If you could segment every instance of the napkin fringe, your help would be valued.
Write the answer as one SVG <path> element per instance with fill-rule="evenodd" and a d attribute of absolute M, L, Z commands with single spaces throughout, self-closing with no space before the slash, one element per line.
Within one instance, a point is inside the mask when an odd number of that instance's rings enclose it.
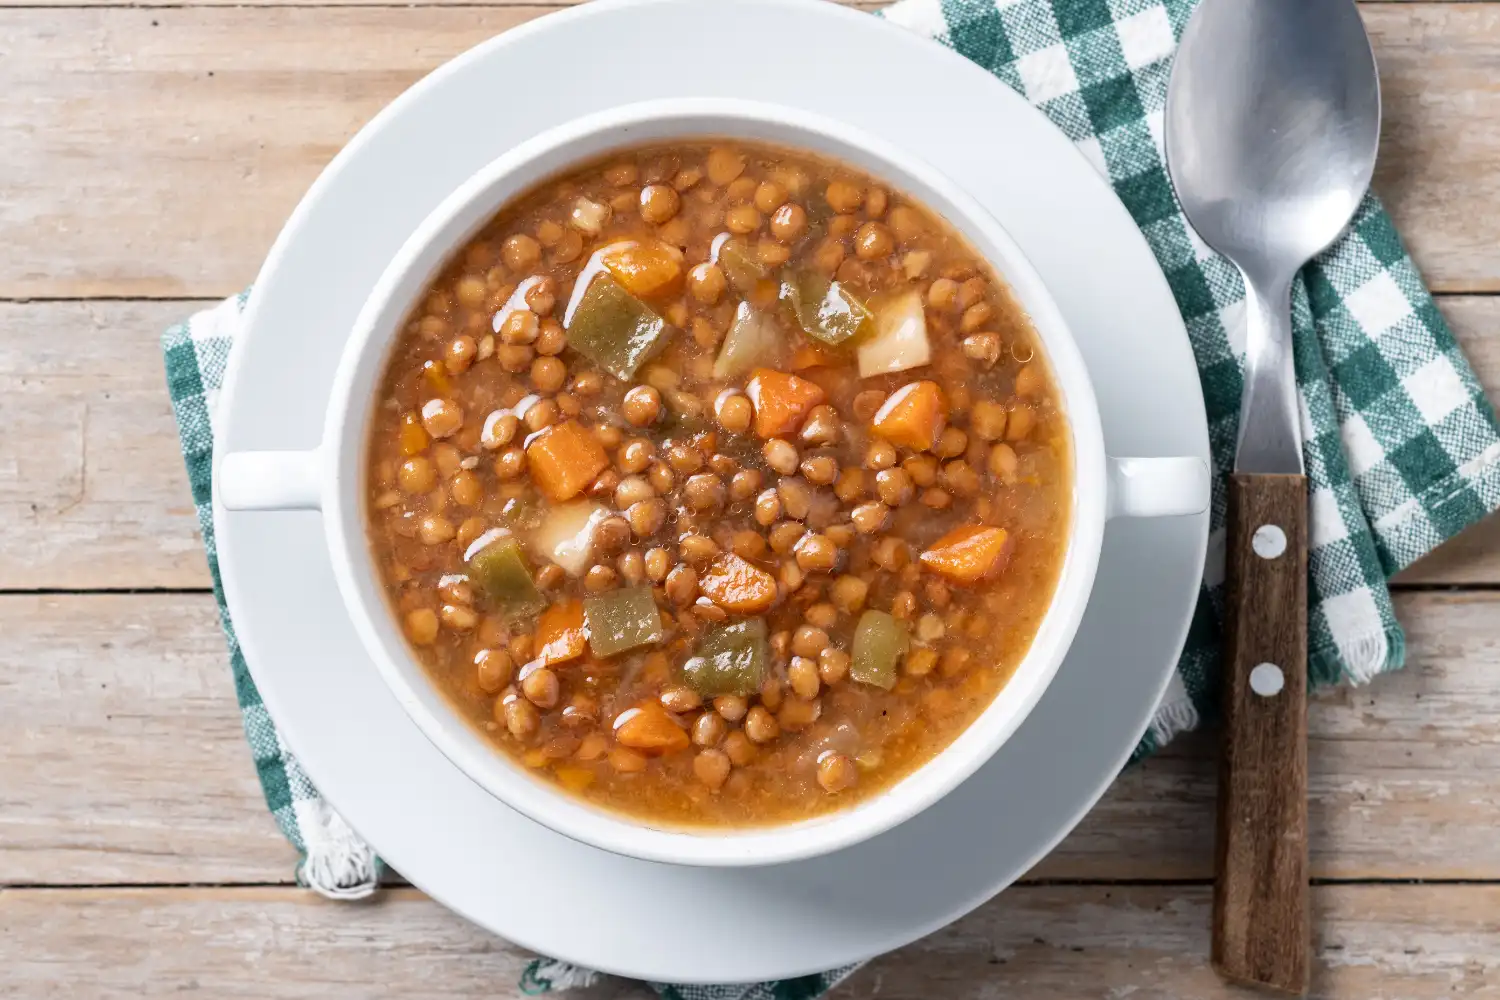
<path fill-rule="evenodd" d="M 343 819 L 320 800 L 299 804 L 298 824 L 304 840 L 305 855 L 298 872 L 300 881 L 325 898 L 341 901 L 361 900 L 372 896 L 379 887 L 379 866 L 373 851 Z"/>
<path fill-rule="evenodd" d="M 1366 684 L 1380 674 L 1399 667 L 1404 661 L 1404 641 L 1399 629 L 1394 635 L 1385 629 L 1362 634 L 1338 641 L 1338 649 L 1345 675 L 1343 679 L 1358 685 Z"/>
<path fill-rule="evenodd" d="M 528 963 L 522 975 L 520 985 L 524 993 L 533 996 L 548 992 L 587 988 L 597 984 L 601 974 L 593 970 L 555 959 L 540 958 Z"/>
<path fill-rule="evenodd" d="M 1197 729 L 1200 723 L 1200 716 L 1195 706 L 1188 697 L 1165 702 L 1159 705 L 1153 717 L 1150 728 L 1150 734 L 1156 746 L 1160 747 L 1174 739 L 1176 735 Z"/>

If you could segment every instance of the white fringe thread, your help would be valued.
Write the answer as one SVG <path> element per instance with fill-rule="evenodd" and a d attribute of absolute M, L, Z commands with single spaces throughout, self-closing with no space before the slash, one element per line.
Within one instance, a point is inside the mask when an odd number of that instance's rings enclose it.
<path fill-rule="evenodd" d="M 304 840 L 305 857 L 300 869 L 301 878 L 309 888 L 329 899 L 343 901 L 360 900 L 370 897 L 378 888 L 378 868 L 375 853 L 341 817 L 319 799 L 313 808 L 298 809 L 298 824 Z"/>

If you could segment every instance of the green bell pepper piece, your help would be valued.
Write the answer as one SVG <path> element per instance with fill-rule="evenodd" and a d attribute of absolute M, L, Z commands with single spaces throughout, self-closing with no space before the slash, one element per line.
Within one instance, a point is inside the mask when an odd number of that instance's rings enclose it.
<path fill-rule="evenodd" d="M 896 670 L 899 660 L 909 649 L 909 638 L 906 624 L 886 612 L 867 610 L 862 615 L 856 627 L 852 645 L 850 675 L 855 681 L 871 684 L 888 690 L 893 687 L 897 679 Z"/>
<path fill-rule="evenodd" d="M 721 626 L 708 632 L 699 644 L 695 655 L 688 659 L 682 669 L 686 683 L 705 698 L 732 694 L 749 695 L 759 691 L 765 676 L 769 657 L 767 630 L 764 620 L 756 618 Z"/>
<path fill-rule="evenodd" d="M 788 272 L 784 277 L 781 290 L 782 298 L 790 302 L 799 325 L 808 336 L 828 346 L 839 346 L 866 332 L 872 321 L 871 311 L 839 283 L 808 271 Z"/>
<path fill-rule="evenodd" d="M 650 585 L 643 585 L 616 590 L 583 600 L 584 619 L 592 652 L 598 657 L 606 657 L 641 646 L 658 642 L 666 636 Z"/>
<path fill-rule="evenodd" d="M 732 237 L 723 241 L 717 251 L 717 262 L 734 288 L 743 295 L 748 295 L 760 281 L 765 280 L 770 274 L 761 262 L 755 248 L 746 241 Z"/>
<path fill-rule="evenodd" d="M 605 370 L 623 380 L 631 380 L 641 365 L 664 347 L 673 330 L 670 325 L 608 275 L 602 273 L 595 276 L 567 322 L 568 345 Z"/>
<path fill-rule="evenodd" d="M 538 613 L 547 606 L 547 601 L 536 587 L 522 555 L 519 543 L 512 535 L 489 544 L 468 559 L 469 574 L 491 600 L 497 603 L 508 618 L 522 618 Z"/>

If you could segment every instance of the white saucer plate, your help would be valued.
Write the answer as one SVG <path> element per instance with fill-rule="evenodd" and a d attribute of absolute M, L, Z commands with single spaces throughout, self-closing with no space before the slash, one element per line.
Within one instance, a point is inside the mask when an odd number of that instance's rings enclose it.
<path fill-rule="evenodd" d="M 320 790 L 385 859 L 421 889 L 481 926 L 538 952 L 619 975 L 674 982 L 740 982 L 802 975 L 895 949 L 954 920 L 1016 880 L 1071 830 L 1109 785 L 1148 724 L 1185 638 L 1203 566 L 1208 517 L 1112 522 L 1089 609 L 1065 665 L 1025 725 L 977 775 L 921 816 L 872 841 L 821 859 L 757 870 L 690 868 L 630 860 L 575 843 L 512 812 L 472 783 L 425 740 L 378 678 L 341 606 L 316 513 L 229 513 L 215 509 L 223 581 L 241 644 L 270 714 Z M 952 52 L 869 15 L 811 0 L 600 0 L 519 27 L 462 55 L 413 87 L 368 125 L 321 175 L 281 234 L 260 276 L 223 393 L 218 446 L 235 450 L 308 448 L 318 443 L 333 371 L 355 316 L 385 264 L 425 215 L 463 179 L 518 141 L 574 116 L 633 101 L 680 96 L 754 97 L 832 116 L 921 153 L 988 207 L 1028 253 L 1066 315 L 1095 381 L 1110 454 L 1209 456 L 1204 409 L 1192 354 L 1169 288 L 1141 234 L 1103 179 L 1041 114 L 990 75 Z"/>

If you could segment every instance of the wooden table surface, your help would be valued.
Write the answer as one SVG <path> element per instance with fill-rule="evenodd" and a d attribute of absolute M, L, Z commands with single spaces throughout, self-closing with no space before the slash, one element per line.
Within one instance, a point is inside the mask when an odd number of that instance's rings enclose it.
<path fill-rule="evenodd" d="M 264 809 L 242 733 L 164 387 L 156 338 L 169 322 L 248 283 L 281 223 L 322 166 L 367 119 L 420 75 L 477 42 L 550 9 L 501 1 L 408 6 L 287 0 L 232 6 L 201 0 L 133 4 L 0 0 L 0 525 L 0 993 L 25 998 L 196 994 L 215 997 L 510 996 L 526 955 L 403 887 L 370 904 L 329 904 L 292 884 L 293 855 Z M 1475 528 L 1400 577 L 1395 607 L 1408 632 L 1410 667 L 1365 689 L 1324 692 L 1311 705 L 1311 840 L 1317 995 L 1360 999 L 1500 995 L 1500 522 Z M 1093 814 L 1024 883 L 948 929 L 873 963 L 839 991 L 839 997 L 1213 997 L 1227 993 L 1207 966 L 1213 803 L 1213 742 L 1197 735 L 1126 774 Z M 1493 399 L 1500 391 L 1500 2 L 1415 2 L 1364 4 L 1379 59 L 1387 113 L 1378 185 Z M 613 982 L 599 992 L 637 994 L 641 988 Z"/>

